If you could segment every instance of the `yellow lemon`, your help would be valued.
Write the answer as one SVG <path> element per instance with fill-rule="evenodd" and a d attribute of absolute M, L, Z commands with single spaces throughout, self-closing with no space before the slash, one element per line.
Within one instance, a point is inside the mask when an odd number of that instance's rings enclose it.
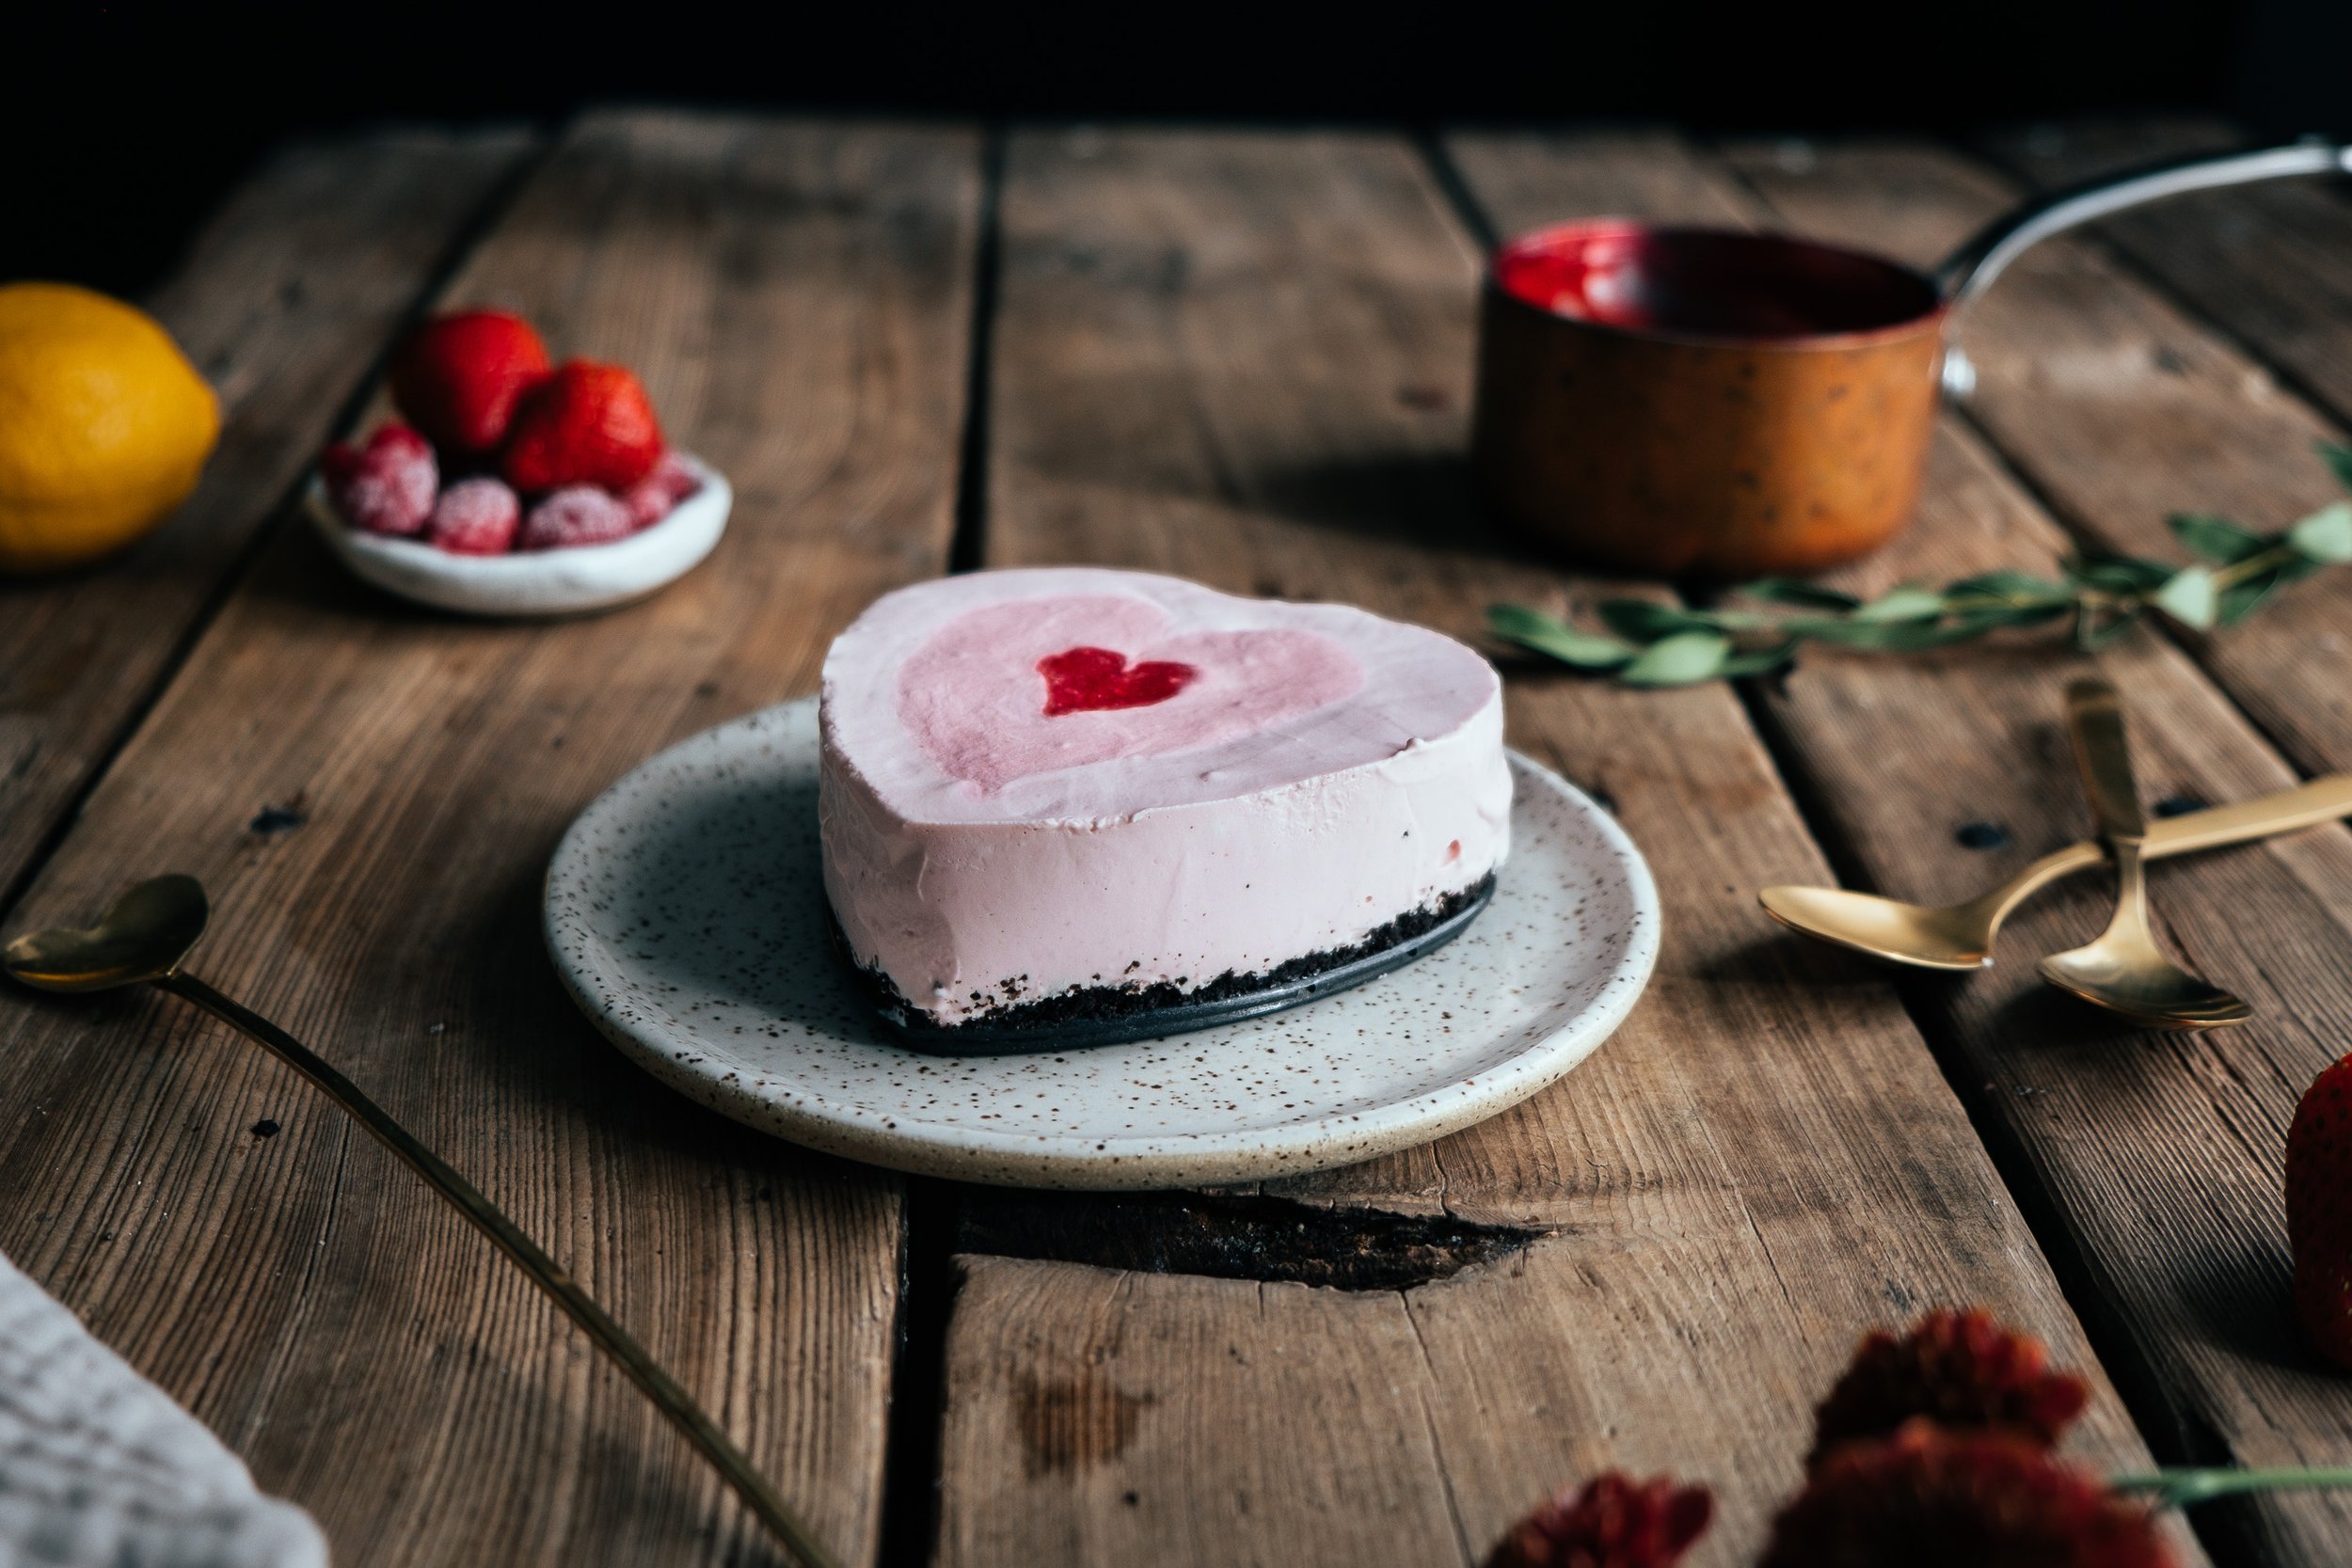
<path fill-rule="evenodd" d="M 71 284 L 25 282 L 0 286 L 0 573 L 36 573 L 88 562 L 138 538 L 168 515 L 192 491 L 219 432 L 219 410 L 215 395 L 161 325 L 133 307 Z"/>

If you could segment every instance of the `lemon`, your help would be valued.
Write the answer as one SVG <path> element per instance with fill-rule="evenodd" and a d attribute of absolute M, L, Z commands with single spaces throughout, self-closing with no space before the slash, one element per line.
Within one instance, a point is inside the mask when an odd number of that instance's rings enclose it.
<path fill-rule="evenodd" d="M 215 395 L 164 328 L 143 311 L 72 284 L 24 282 L 0 286 L 0 573 L 39 573 L 85 563 L 127 545 L 164 520 L 192 491 L 219 432 L 219 412 Z"/>

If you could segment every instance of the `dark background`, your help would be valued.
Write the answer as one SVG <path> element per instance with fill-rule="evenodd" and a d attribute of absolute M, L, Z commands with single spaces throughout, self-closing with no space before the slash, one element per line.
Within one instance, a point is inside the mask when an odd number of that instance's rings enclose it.
<path fill-rule="evenodd" d="M 1874 6 L 1600 0 L 1536 5 L 1237 3 L 1049 5 L 874 0 L 757 7 L 658 0 L 632 7 L 366 3 L 342 6 L 18 2 L 0 49 L 0 119 L 10 187 L 0 200 L 0 277 L 59 277 L 134 294 L 168 267 L 194 225 L 255 157 L 281 137 L 388 119 L 559 119 L 580 103 L 614 99 L 934 116 L 1218 119 L 1283 123 L 1673 119 L 1704 130 L 1963 129 L 2020 119 L 2147 109 L 2224 112 L 2262 134 L 2352 133 L 2352 0 L 1962 0 Z"/>

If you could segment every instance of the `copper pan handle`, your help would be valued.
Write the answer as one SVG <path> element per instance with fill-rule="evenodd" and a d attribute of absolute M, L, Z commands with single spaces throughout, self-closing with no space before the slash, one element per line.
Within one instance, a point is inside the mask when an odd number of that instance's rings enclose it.
<path fill-rule="evenodd" d="M 1934 279 L 1943 298 L 1957 311 L 1987 288 L 2020 253 L 2050 235 L 2131 207 L 2189 192 L 2281 178 L 2352 171 L 2352 149 L 2312 136 L 2295 143 L 2253 151 L 2168 160 L 2039 197 L 2003 214 L 1967 239 L 1935 269 Z M 1974 386 L 1974 370 L 1956 347 L 1948 347 L 1945 358 L 1944 380 L 1947 391 L 1963 397 Z"/>

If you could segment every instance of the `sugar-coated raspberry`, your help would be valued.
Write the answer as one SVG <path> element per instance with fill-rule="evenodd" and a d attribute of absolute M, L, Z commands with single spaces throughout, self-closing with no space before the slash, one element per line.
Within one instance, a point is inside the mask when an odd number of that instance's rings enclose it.
<path fill-rule="evenodd" d="M 470 555 L 497 555 L 513 549 L 521 521 L 520 500 L 512 488 L 497 478 L 478 477 L 460 481 L 442 492 L 434 508 L 427 531 L 428 542 L 447 552 Z"/>
<path fill-rule="evenodd" d="M 422 531 L 431 515 L 438 487 L 437 467 L 432 448 L 415 431 L 398 423 L 380 427 L 358 451 L 340 442 L 322 457 L 322 467 L 336 510 L 349 525 L 362 531 L 389 535 L 413 535 Z"/>
<path fill-rule="evenodd" d="M 639 527 L 628 507 L 612 494 L 592 485 L 573 485 L 554 491 L 533 506 L 523 524 L 518 547 L 529 550 L 610 543 L 631 535 Z"/>
<path fill-rule="evenodd" d="M 681 502 L 701 489 L 701 481 L 678 454 L 673 450 L 665 451 L 652 471 L 627 491 L 621 498 L 641 528 L 650 527 L 663 518 Z"/>

